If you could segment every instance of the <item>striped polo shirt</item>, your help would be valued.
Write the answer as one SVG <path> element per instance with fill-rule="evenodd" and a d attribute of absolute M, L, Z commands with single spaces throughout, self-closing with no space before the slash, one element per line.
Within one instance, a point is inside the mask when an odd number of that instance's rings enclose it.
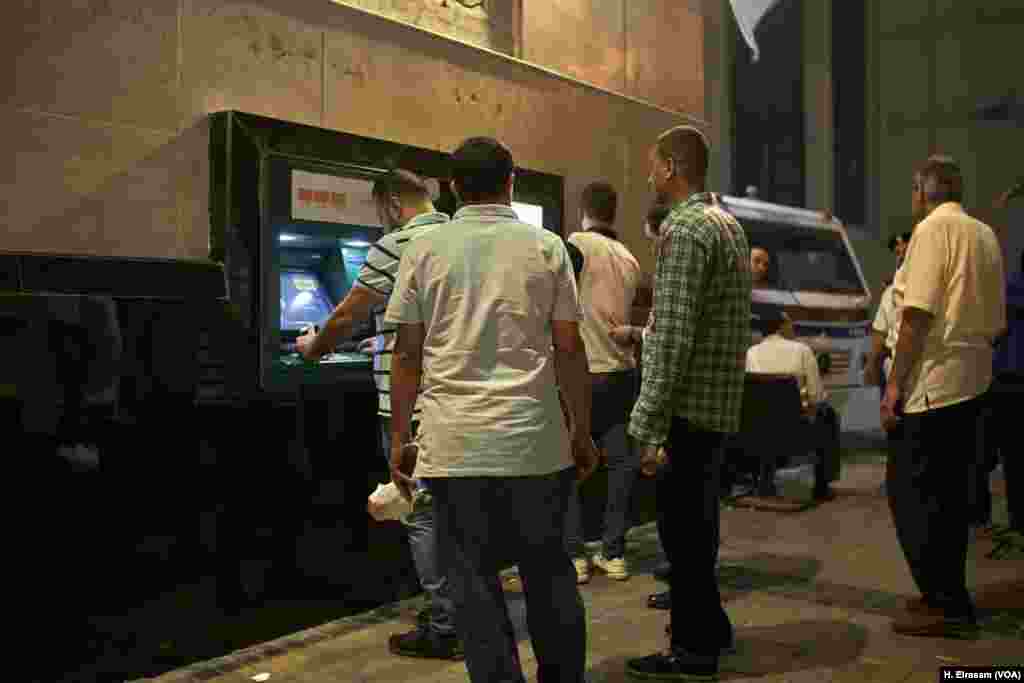
<path fill-rule="evenodd" d="M 418 215 L 401 228 L 384 236 L 369 249 L 366 260 L 359 273 L 357 283 L 389 298 L 392 294 L 401 256 L 410 241 L 427 233 L 449 221 L 449 216 L 438 211 Z M 378 393 L 378 415 L 391 418 L 390 389 L 391 358 L 395 342 L 396 328 L 384 322 L 385 303 L 378 306 L 374 311 L 378 333 L 374 349 L 374 378 Z M 414 410 L 414 421 L 419 419 L 420 409 L 418 405 Z"/>

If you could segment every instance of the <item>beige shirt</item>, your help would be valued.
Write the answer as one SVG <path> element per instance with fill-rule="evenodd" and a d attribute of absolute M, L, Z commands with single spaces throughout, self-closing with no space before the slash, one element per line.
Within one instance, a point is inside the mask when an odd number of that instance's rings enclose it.
<path fill-rule="evenodd" d="M 573 233 L 567 240 L 580 249 L 584 257 L 584 267 L 581 275 L 579 293 L 584 315 L 581 333 L 586 346 L 589 368 L 592 373 L 604 373 L 634 369 L 636 365 L 633 345 L 619 345 L 609 334 L 614 327 L 630 324 L 632 307 L 640 277 L 639 263 L 622 243 L 590 230 Z"/>
<path fill-rule="evenodd" d="M 411 242 L 402 256 L 394 292 L 384 319 L 391 324 L 424 324 L 425 332 L 420 401 L 422 415 L 417 440 L 420 450 L 414 477 L 517 476 L 549 474 L 572 466 L 568 433 L 557 395 L 551 328 L 552 320 L 579 322 L 582 318 L 573 271 L 566 248 L 558 235 L 519 221 L 508 205 L 475 205 L 461 208 L 450 223 Z"/>
<path fill-rule="evenodd" d="M 883 370 L 884 374 L 887 378 L 891 370 L 892 356 L 898 341 L 898 335 L 900 323 L 900 319 L 894 299 L 894 286 L 890 284 L 884 291 L 881 296 L 877 312 L 872 325 L 873 330 L 884 336 L 883 344 L 890 353 L 883 362 Z"/>
<path fill-rule="evenodd" d="M 805 391 L 807 400 L 814 405 L 826 399 L 818 365 L 814 352 L 808 345 L 798 341 L 787 339 L 778 334 L 773 334 L 748 349 L 746 360 L 746 370 L 750 372 L 792 375 L 797 377 L 802 393 Z"/>
<path fill-rule="evenodd" d="M 894 278 L 894 302 L 898 309 L 917 308 L 933 315 L 919 360 L 910 370 L 905 388 L 904 410 L 911 414 L 963 402 L 984 393 L 992 382 L 993 340 L 1006 328 L 1004 267 L 999 242 L 990 227 L 966 214 L 959 203 L 949 202 L 939 206 L 915 228 L 901 268 Z"/>

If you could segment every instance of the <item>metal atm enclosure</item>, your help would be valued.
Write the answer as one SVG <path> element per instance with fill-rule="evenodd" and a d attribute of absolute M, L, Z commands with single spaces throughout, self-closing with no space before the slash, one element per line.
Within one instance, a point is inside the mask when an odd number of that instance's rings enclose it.
<path fill-rule="evenodd" d="M 304 323 L 318 324 L 349 290 L 371 244 L 383 234 L 370 196 L 373 180 L 391 166 L 414 171 L 436 186 L 435 206 L 450 215 L 457 209 L 448 183 L 449 154 L 231 111 L 211 115 L 211 259 L 224 262 L 229 298 L 241 324 L 259 340 L 242 361 L 251 369 L 237 374 L 252 378 L 248 388 L 270 396 L 294 396 L 300 387 L 338 385 L 364 390 L 369 379 L 370 358 L 354 353 L 354 344 L 345 344 L 318 365 L 303 364 L 294 353 L 294 340 Z M 540 221 L 547 230 L 563 235 L 564 182 L 559 176 L 517 168 L 515 205 L 524 220 Z M 371 318 L 355 331 L 355 340 L 375 334 Z"/>

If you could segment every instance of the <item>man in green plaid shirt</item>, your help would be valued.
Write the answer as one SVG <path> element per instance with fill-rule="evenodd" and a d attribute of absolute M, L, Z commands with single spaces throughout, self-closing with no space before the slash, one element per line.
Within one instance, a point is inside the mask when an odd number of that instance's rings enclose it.
<path fill-rule="evenodd" d="M 642 389 L 631 418 L 629 433 L 641 443 L 643 468 L 649 472 L 656 461 L 668 460 L 657 472 L 658 531 L 671 567 L 671 646 L 668 652 L 629 661 L 628 670 L 634 677 L 689 680 L 716 676 L 720 652 L 732 648 L 733 628 L 721 604 L 715 571 L 719 526 L 719 484 L 723 439 L 739 430 L 746 352 L 750 344 L 751 280 L 749 246 L 741 225 L 704 189 L 709 152 L 705 137 L 693 127 L 676 127 L 662 134 L 650 152 L 650 181 L 661 202 L 674 207 L 662 226 L 654 288 L 653 329 L 647 336 L 643 352 Z"/>

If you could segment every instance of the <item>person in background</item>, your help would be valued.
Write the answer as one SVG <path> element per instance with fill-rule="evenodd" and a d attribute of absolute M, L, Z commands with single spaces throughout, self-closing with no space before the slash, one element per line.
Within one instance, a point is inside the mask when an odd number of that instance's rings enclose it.
<path fill-rule="evenodd" d="M 660 202 L 674 206 L 664 223 L 655 279 L 654 312 L 655 324 L 644 345 L 642 388 L 630 421 L 629 432 L 642 445 L 641 468 L 657 474 L 658 533 L 671 565 L 670 650 L 627 661 L 627 671 L 633 676 L 674 680 L 716 676 L 721 649 L 732 647 L 733 628 L 721 602 L 715 568 L 718 549 L 722 447 L 726 435 L 738 431 L 745 373 L 744 355 L 750 343 L 751 299 L 750 249 L 742 227 L 705 188 L 710 148 L 703 134 L 693 127 L 681 126 L 665 131 L 650 149 L 650 182 Z"/>
<path fill-rule="evenodd" d="M 829 482 L 834 479 L 839 449 L 839 417 L 829 401 L 823 385 L 817 360 L 813 350 L 806 344 L 797 340 L 792 321 L 787 314 L 773 307 L 761 319 L 765 338 L 747 350 L 746 367 L 747 372 L 791 375 L 797 378 L 800 388 L 805 421 L 814 427 L 816 434 L 814 441 L 819 456 L 815 464 L 815 482 L 814 495 L 817 500 L 824 500 L 833 497 Z"/>
<path fill-rule="evenodd" d="M 384 321 L 383 308 L 394 294 L 394 285 L 403 251 L 415 240 L 446 224 L 450 217 L 435 210 L 428 187 L 422 178 L 407 170 L 395 169 L 375 180 L 372 192 L 379 219 L 388 232 L 370 248 L 355 284 L 318 333 L 311 332 L 297 338 L 297 348 L 308 360 L 316 360 L 336 347 L 339 342 L 349 336 L 354 325 L 367 318 L 376 310 L 378 337 L 375 341 L 374 376 L 378 391 L 378 404 L 383 452 L 389 459 L 391 452 L 391 426 L 390 377 L 391 356 L 395 341 L 395 328 Z M 411 552 L 421 585 L 427 596 L 427 607 L 419 614 L 417 628 L 407 633 L 391 635 L 388 647 L 395 655 L 448 659 L 460 658 L 463 650 L 455 632 L 453 604 L 448 596 L 446 581 L 438 566 L 434 519 L 428 496 L 420 494 L 415 501 L 412 513 L 404 518 Z M 418 426 L 420 410 L 414 410 L 414 421 Z"/>
<path fill-rule="evenodd" d="M 771 285 L 770 278 L 771 257 L 766 248 L 756 246 L 751 248 L 750 257 L 750 269 L 752 277 L 752 283 L 754 287 L 766 287 Z"/>
<path fill-rule="evenodd" d="M 864 364 L 863 377 L 865 384 L 880 386 L 881 392 L 884 396 L 886 378 L 891 367 L 892 355 L 896 345 L 899 321 L 893 299 L 893 291 L 891 283 L 884 290 L 880 298 L 879 304 L 872 326 L 872 347 Z"/>
<path fill-rule="evenodd" d="M 908 245 L 911 239 L 912 233 L 907 231 L 889 238 L 888 246 L 889 250 L 897 257 L 897 268 L 902 265 Z"/>
<path fill-rule="evenodd" d="M 626 432 L 627 424 L 636 396 L 637 374 L 633 341 L 618 343 L 611 334 L 612 330 L 629 322 L 640 274 L 638 261 L 619 240 L 614 227 L 617 205 L 617 193 L 609 183 L 595 182 L 584 188 L 581 197 L 581 230 L 572 234 L 567 241 L 580 249 L 587 266 L 580 279 L 580 295 L 584 316 L 581 332 L 587 352 L 591 383 L 592 435 L 603 450 L 608 472 L 608 478 L 602 550 L 592 557 L 593 566 L 615 580 L 629 579 L 629 570 L 625 555 L 625 537 L 628 526 L 631 495 L 639 468 L 638 456 Z M 566 547 L 573 558 L 579 584 L 590 580 L 591 562 L 585 555 L 579 492 L 575 486 L 570 502 L 566 528 Z"/>
<path fill-rule="evenodd" d="M 1018 271 L 1008 278 L 1006 292 L 1008 333 L 998 343 L 994 359 L 994 375 L 985 427 L 986 435 L 984 440 L 987 458 L 985 474 L 989 474 L 999 460 L 1002 464 L 1010 528 L 1018 533 L 1024 533 L 1024 512 L 1021 508 L 1021 455 L 1016 436 L 1015 421 L 1020 401 L 1024 396 L 1024 251 L 1021 251 Z M 988 476 L 979 477 L 979 493 L 980 513 L 976 521 L 983 523 L 991 523 L 991 496 Z M 1024 183 L 1019 183 L 1000 196 L 996 203 L 996 208 L 1005 209 L 1011 201 L 1024 196 Z"/>
<path fill-rule="evenodd" d="M 584 345 L 579 330 L 582 314 L 568 253 L 559 236 L 520 221 L 512 208 L 514 161 L 507 147 L 492 138 L 469 138 L 451 155 L 452 189 L 461 205 L 449 224 L 413 242 L 404 253 L 384 322 L 398 327 L 392 366 L 392 479 L 408 498 L 415 480 L 423 479 L 432 498 L 441 563 L 451 584 L 457 627 L 465 647 L 465 661 L 472 683 L 524 681 L 515 635 L 498 572 L 517 565 L 526 599 L 530 638 L 538 664 L 538 680 L 583 683 L 586 659 L 586 620 L 573 565 L 564 546 L 565 518 L 572 486 L 592 473 L 599 459 L 591 436 L 589 379 Z M 419 386 L 422 390 L 422 427 L 415 451 L 400 447 L 411 437 L 411 418 Z M 559 391 L 563 393 L 570 417 L 568 429 L 560 408 Z"/>
<path fill-rule="evenodd" d="M 887 378 L 892 366 L 892 357 L 896 347 L 899 324 L 898 312 L 893 299 L 893 287 L 891 283 L 884 288 L 872 325 L 871 340 L 872 346 L 864 365 L 863 378 L 866 385 L 878 385 L 880 389 L 880 396 L 884 398 Z M 889 450 L 901 440 L 901 424 L 897 423 L 884 430 Z M 885 495 L 888 490 L 884 478 L 879 488 L 880 494 Z"/>
<path fill-rule="evenodd" d="M 650 243 L 653 256 L 657 260 L 662 228 L 664 222 L 671 210 L 671 206 L 660 203 L 654 203 L 646 214 L 643 227 L 643 233 Z M 613 328 L 610 334 L 617 343 L 624 344 L 630 343 L 641 344 L 654 325 L 652 308 L 645 326 L 629 325 L 623 325 Z M 668 610 L 671 606 L 671 590 L 664 590 L 648 595 L 647 606 L 654 609 Z M 652 575 L 660 581 L 667 582 L 672 571 L 668 562 L 663 562 L 652 570 Z"/>
<path fill-rule="evenodd" d="M 977 457 L 984 396 L 991 385 L 994 341 L 1006 331 L 1005 284 L 1001 247 L 991 227 L 969 216 L 962 207 L 963 175 L 954 159 L 933 155 L 915 172 L 911 200 L 914 214 L 924 217 L 914 230 L 902 266 L 896 273 L 893 295 L 901 320 L 893 362 L 879 416 L 887 429 L 902 421 L 900 447 L 891 450 L 886 472 L 889 501 L 898 539 L 921 597 L 908 603 L 906 617 L 893 621 L 893 631 L 905 635 L 956 636 L 977 625 L 974 607 L 966 586 L 966 563 L 970 514 L 969 475 Z"/>

